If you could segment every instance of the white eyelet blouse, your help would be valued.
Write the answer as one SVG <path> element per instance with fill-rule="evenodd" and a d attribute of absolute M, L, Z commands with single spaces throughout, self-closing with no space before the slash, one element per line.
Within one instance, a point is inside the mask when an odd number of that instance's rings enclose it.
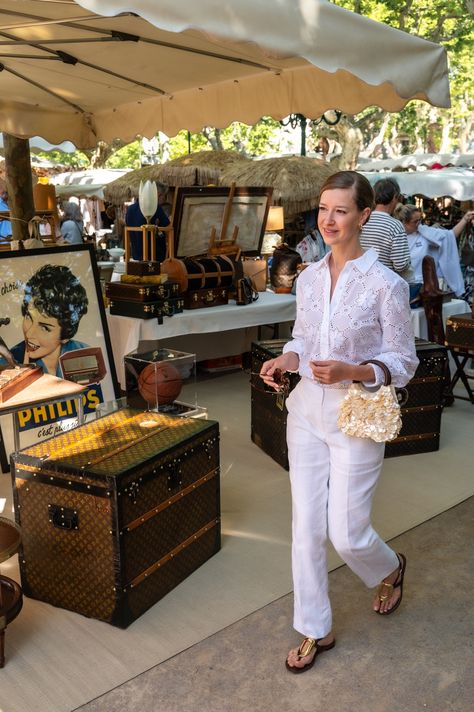
<path fill-rule="evenodd" d="M 309 360 L 337 360 L 356 365 L 368 359 L 376 359 L 385 363 L 391 372 L 393 385 L 403 387 L 413 376 L 418 364 L 411 318 L 408 284 L 394 272 L 378 261 L 376 251 L 370 248 L 360 257 L 346 263 L 340 274 L 332 296 L 330 296 L 331 280 L 328 262 L 330 254 L 326 255 L 322 260 L 307 267 L 300 275 L 297 282 L 297 312 L 291 340 L 284 347 L 283 352 L 293 351 L 299 355 L 299 372 L 301 376 L 312 378 Z M 384 379 L 382 369 L 373 365 L 376 381 L 370 385 L 381 385 Z"/>

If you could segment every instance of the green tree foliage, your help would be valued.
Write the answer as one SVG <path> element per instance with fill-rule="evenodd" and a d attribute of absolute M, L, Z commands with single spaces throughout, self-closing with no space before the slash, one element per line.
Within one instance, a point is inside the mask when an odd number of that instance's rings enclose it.
<path fill-rule="evenodd" d="M 410 151 L 420 147 L 426 150 L 452 150 L 458 148 L 462 151 L 468 150 L 470 132 L 474 124 L 474 60 L 472 50 L 474 43 L 474 22 L 463 0 L 382 0 L 333 0 L 336 4 L 406 32 L 443 45 L 448 51 L 452 107 L 445 110 L 435 109 L 422 102 L 409 102 L 401 112 L 392 115 L 387 125 L 385 137 L 388 143 L 398 134 L 406 134 L 405 150 Z M 353 118 L 355 122 L 363 130 L 365 144 L 369 143 L 380 127 L 384 118 L 383 114 L 368 110 Z"/>

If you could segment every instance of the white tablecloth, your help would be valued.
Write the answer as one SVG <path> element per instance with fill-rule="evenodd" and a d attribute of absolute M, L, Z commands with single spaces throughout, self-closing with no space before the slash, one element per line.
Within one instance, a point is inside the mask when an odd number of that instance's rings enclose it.
<path fill-rule="evenodd" d="M 245 350 L 251 340 L 256 338 L 256 331 L 248 332 L 251 328 L 263 325 L 294 321 L 296 313 L 296 297 L 290 294 L 276 294 L 272 292 L 261 292 L 256 302 L 243 306 L 237 306 L 234 301 L 222 306 L 185 311 L 172 317 L 165 317 L 163 324 L 159 325 L 155 319 L 147 320 L 111 315 L 107 315 L 113 353 L 119 382 L 125 388 L 123 361 L 124 356 L 137 348 L 140 341 L 147 340 L 172 340 L 172 347 L 198 354 L 198 359 L 237 354 Z M 415 336 L 427 339 L 428 333 L 425 315 L 422 308 L 412 309 L 412 320 Z M 443 304 L 443 317 L 444 323 L 450 315 L 469 312 L 469 306 L 464 300 L 454 299 Z M 202 345 L 206 341 L 207 351 Z"/>
<path fill-rule="evenodd" d="M 276 294 L 272 292 L 260 292 L 258 300 L 249 305 L 237 306 L 234 301 L 226 305 L 185 311 L 180 314 L 164 318 L 163 324 L 159 325 L 156 319 L 144 320 L 107 314 L 113 354 L 119 381 L 124 388 L 123 356 L 137 348 L 140 341 L 147 340 L 166 340 L 173 338 L 173 347 L 185 350 L 179 337 L 195 337 L 187 340 L 191 345 L 191 352 L 196 354 L 198 343 L 202 342 L 201 335 L 215 335 L 212 353 L 201 357 L 231 355 L 242 352 L 241 341 L 236 341 L 236 331 L 248 342 L 241 330 L 246 330 L 263 325 L 294 321 L 295 315 L 295 297 L 290 294 Z"/>

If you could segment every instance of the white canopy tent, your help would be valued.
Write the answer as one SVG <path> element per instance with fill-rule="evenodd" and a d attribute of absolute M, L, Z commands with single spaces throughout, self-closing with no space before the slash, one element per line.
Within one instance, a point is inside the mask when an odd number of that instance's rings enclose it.
<path fill-rule="evenodd" d="M 411 170 L 426 169 L 436 164 L 443 166 L 470 167 L 474 167 L 474 153 L 466 154 L 440 153 L 421 153 L 404 155 L 394 158 L 374 161 L 362 159 L 359 164 L 359 168 L 364 171 L 383 171 L 398 170 L 402 171 Z"/>
<path fill-rule="evenodd" d="M 126 174 L 129 170 L 119 169 L 90 169 L 92 170 L 65 172 L 51 177 L 50 182 L 55 185 L 56 195 L 64 198 L 73 197 L 104 200 L 104 195 L 103 190 L 107 184 Z"/>
<path fill-rule="evenodd" d="M 444 168 L 446 169 L 417 172 L 391 172 L 379 173 L 360 171 L 373 185 L 378 179 L 393 177 L 399 184 L 402 194 L 407 195 L 420 195 L 428 198 L 451 197 L 460 201 L 474 200 L 474 170 L 461 168 Z"/>
<path fill-rule="evenodd" d="M 225 127 L 235 119 L 252 124 L 265 114 L 280 119 L 295 111 L 315 118 L 333 107 L 353 114 L 372 104 L 390 111 L 398 111 L 411 99 L 420 99 L 442 107 L 450 106 L 446 53 L 442 47 L 362 17 L 323 0 L 241 0 L 231 3 L 209 0 L 192 3 L 173 0 L 60 0 L 0 0 L 1 87 L 0 108 L 0 130 L 22 137 L 40 135 L 52 143 L 70 139 L 78 148 L 90 148 L 100 139 L 109 142 L 116 137 L 129 141 L 137 134 L 152 136 L 158 129 L 172 136 L 183 127 L 196 132 L 206 125 Z"/>

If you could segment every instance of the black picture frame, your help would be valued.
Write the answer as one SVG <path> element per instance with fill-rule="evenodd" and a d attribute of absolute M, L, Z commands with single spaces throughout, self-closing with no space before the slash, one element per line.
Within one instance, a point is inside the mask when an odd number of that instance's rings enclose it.
<path fill-rule="evenodd" d="M 101 370 L 96 383 L 92 383 L 90 374 L 83 400 L 85 405 L 85 418 L 93 417 L 98 404 L 116 399 L 120 395 L 95 253 L 92 244 L 79 244 L 75 245 L 16 251 L 0 251 L 0 318 L 10 322 L 0 327 L 0 337 L 19 363 L 34 363 L 53 375 L 64 377 L 60 359 L 63 353 L 100 353 Z M 31 322 L 29 314 L 25 317 L 22 310 L 27 302 L 25 296 L 33 289 L 27 284 L 34 274 L 37 281 L 42 280 L 42 294 L 49 296 L 47 280 L 60 273 L 58 268 L 68 268 L 69 272 L 61 271 L 67 275 L 69 294 L 74 295 L 68 308 L 76 331 L 72 337 L 61 339 L 56 365 L 46 365 L 47 359 L 55 357 L 45 355 L 45 361 L 34 356 L 36 348 L 40 354 L 42 346 L 28 340 L 25 324 Z M 33 416 L 27 417 L 28 409 L 19 413 L 21 447 L 25 447 L 53 435 L 67 423 L 69 427 L 73 427 L 76 416 L 66 415 L 56 418 L 54 414 L 67 412 L 67 407 L 60 410 L 48 409 L 48 417 L 35 421 L 37 410 L 29 409 Z M 8 454 L 13 451 L 13 431 L 11 415 L 2 415 L 0 410 L 0 462 L 2 471 L 8 471 Z M 48 319 L 58 324 L 60 339 L 65 328 L 60 324 L 63 312 L 57 311 L 58 319 Z M 36 329 L 46 331 L 41 318 Z M 45 307 L 45 313 L 53 313 L 53 308 Z M 35 297 L 32 297 L 35 313 L 42 313 L 35 308 Z M 49 265 L 52 269 L 38 272 Z M 65 299 L 62 308 L 69 302 Z"/>
<path fill-rule="evenodd" d="M 205 254 L 208 252 L 212 227 L 216 230 L 217 238 L 219 238 L 227 200 L 230 194 L 230 187 L 204 186 L 176 187 L 173 213 L 174 251 L 175 257 L 181 258 Z M 237 242 L 242 250 L 242 254 L 249 256 L 256 256 L 260 255 L 273 189 L 269 187 L 235 187 L 232 204 L 225 239 L 231 239 L 234 226 L 239 228 Z"/>

